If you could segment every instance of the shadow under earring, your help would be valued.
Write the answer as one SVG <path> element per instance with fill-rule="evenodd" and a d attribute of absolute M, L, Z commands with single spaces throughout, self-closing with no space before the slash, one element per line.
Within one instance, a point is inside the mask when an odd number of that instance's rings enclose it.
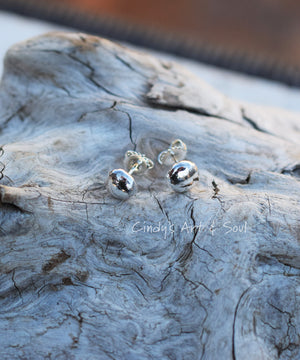
<path fill-rule="evenodd" d="M 196 183 L 199 179 L 198 169 L 195 163 L 187 160 L 183 160 L 185 157 L 187 152 L 187 148 L 184 142 L 180 139 L 176 139 L 171 143 L 170 147 L 166 150 L 161 152 L 158 156 L 158 162 L 162 165 L 173 165 L 167 174 L 167 178 L 169 183 L 173 190 L 177 192 L 184 192 L 192 188 Z"/>

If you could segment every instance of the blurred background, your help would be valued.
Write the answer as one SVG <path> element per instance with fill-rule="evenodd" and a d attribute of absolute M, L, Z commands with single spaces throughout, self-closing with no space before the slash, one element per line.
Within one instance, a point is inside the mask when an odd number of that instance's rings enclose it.
<path fill-rule="evenodd" d="M 153 0 L 149 1 L 131 0 L 56 0 L 56 2 L 93 14 L 101 16 L 107 15 L 145 28 L 154 28 L 163 33 L 168 33 L 200 44 L 204 42 L 225 49 L 251 55 L 258 54 L 297 67 L 300 63 L 300 0 L 294 0 L 161 0 Z"/>
<path fill-rule="evenodd" d="M 0 0 L 0 9 L 69 27 L 119 40 L 126 41 L 133 44 L 167 52 L 221 67 L 280 81 L 289 85 L 300 86 L 300 0 L 153 0 L 149 1 L 135 0 Z"/>
<path fill-rule="evenodd" d="M 295 111 L 300 111 L 300 0 L 150 0 L 0 0 L 0 76 L 3 69 L 3 59 L 8 48 L 17 42 L 54 30 L 80 31 L 97 35 L 121 42 L 133 47 L 151 52 L 166 59 L 178 61 L 187 67 L 197 76 L 228 96 L 243 101 L 284 108 Z"/>

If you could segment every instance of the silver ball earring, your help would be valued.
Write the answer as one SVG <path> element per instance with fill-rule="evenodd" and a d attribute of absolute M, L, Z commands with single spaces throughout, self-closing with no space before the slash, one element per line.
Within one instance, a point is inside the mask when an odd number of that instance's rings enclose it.
<path fill-rule="evenodd" d="M 158 162 L 162 165 L 169 165 L 174 164 L 167 174 L 167 178 L 169 183 L 173 189 L 177 192 L 184 192 L 192 188 L 196 183 L 199 179 L 198 169 L 195 163 L 187 160 L 182 160 L 186 157 L 187 149 L 186 145 L 181 139 L 176 139 L 171 143 L 170 147 L 166 150 L 161 152 L 158 156 Z"/>
<path fill-rule="evenodd" d="M 136 183 L 132 175 L 137 174 L 139 175 L 144 173 L 149 169 L 153 168 L 154 164 L 153 161 L 148 158 L 143 154 L 133 151 L 126 151 L 124 162 L 127 170 L 128 168 L 128 172 L 123 169 L 115 169 L 109 172 L 107 184 L 110 192 L 114 197 L 120 199 L 125 200 L 132 196 L 136 193 L 137 187 Z"/>

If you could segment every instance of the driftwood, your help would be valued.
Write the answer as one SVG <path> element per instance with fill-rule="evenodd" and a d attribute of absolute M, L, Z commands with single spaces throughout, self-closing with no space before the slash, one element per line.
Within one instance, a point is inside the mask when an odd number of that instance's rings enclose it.
<path fill-rule="evenodd" d="M 239 103 L 227 98 L 177 64 L 165 62 L 102 39 L 80 34 L 52 33 L 14 46 L 7 53 L 0 92 L 1 193 L 0 242 L 0 359 L 215 359 L 300 359 L 300 182 L 300 115 Z M 200 173 L 200 183 L 187 193 L 177 194 L 168 186 L 165 177 L 168 167 L 159 166 L 155 157 L 178 137 L 188 145 L 187 159 L 196 163 Z M 136 196 L 122 202 L 110 196 L 104 185 L 110 169 L 122 168 L 125 150 L 136 150 L 156 161 L 155 167 L 144 176 L 136 177 L 139 190 Z"/>

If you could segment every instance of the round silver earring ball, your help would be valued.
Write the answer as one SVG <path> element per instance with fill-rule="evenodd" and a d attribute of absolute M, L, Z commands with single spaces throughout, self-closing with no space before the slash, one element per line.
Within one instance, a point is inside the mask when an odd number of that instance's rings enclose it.
<path fill-rule="evenodd" d="M 122 200 L 126 200 L 130 197 L 136 194 L 137 190 L 137 185 L 132 175 L 133 174 L 140 175 L 153 168 L 154 164 L 153 161 L 148 158 L 143 154 L 130 150 L 125 153 L 125 158 L 124 160 L 125 166 L 128 170 L 128 172 L 122 169 L 114 169 L 109 173 L 107 185 L 110 192 L 114 197 Z"/>
<path fill-rule="evenodd" d="M 184 160 L 179 162 L 175 163 L 168 173 L 167 178 L 172 188 L 177 192 L 183 192 L 187 191 L 193 187 L 199 179 L 198 169 L 195 163 L 187 160 Z"/>
<path fill-rule="evenodd" d="M 108 179 L 108 187 L 111 194 L 116 198 L 123 200 L 127 200 L 127 199 L 135 194 L 137 190 L 137 186 L 136 183 L 134 179 L 129 173 L 122 169 L 115 169 L 111 171 L 110 171 Z"/>

